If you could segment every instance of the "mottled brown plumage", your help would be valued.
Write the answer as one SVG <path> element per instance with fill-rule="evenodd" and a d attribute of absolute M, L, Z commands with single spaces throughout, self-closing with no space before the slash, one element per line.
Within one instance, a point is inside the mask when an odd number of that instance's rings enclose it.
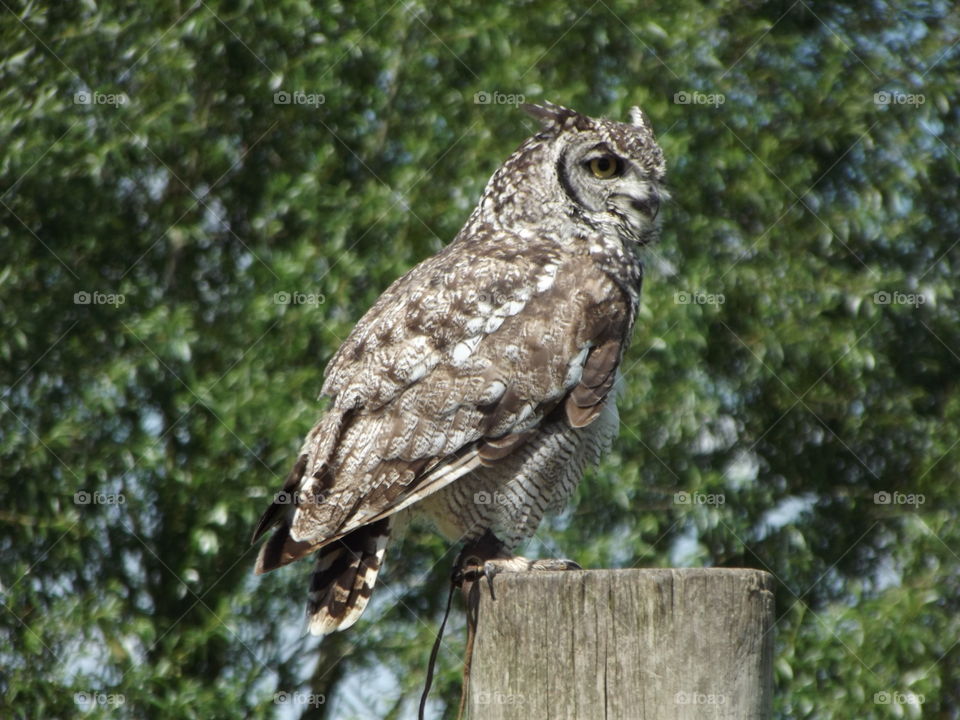
<path fill-rule="evenodd" d="M 664 175 L 663 155 L 643 114 L 634 107 L 629 124 L 593 119 L 553 104 L 526 108 L 544 125 L 495 172 L 473 214 L 451 244 L 392 284 L 364 316 L 329 363 L 322 392 L 331 398 L 330 408 L 309 433 L 279 499 L 264 513 L 254 539 L 277 527 L 261 550 L 256 570 L 262 573 L 317 551 L 309 605 L 311 632 L 321 634 L 353 624 L 365 607 L 381 565 L 393 523 L 408 512 L 425 513 L 451 541 L 477 540 L 487 533 L 509 549 L 533 533 L 547 510 L 561 508 L 588 465 L 601 455 L 617 430 L 615 391 L 618 369 L 635 320 L 643 272 L 635 249 L 654 238 Z"/>

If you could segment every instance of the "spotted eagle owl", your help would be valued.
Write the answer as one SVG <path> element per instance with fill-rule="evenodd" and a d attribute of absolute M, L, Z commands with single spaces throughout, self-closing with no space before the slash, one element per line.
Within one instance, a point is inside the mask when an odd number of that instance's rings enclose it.
<path fill-rule="evenodd" d="M 592 118 L 549 103 L 524 107 L 543 127 L 519 147 L 492 176 L 478 205 L 452 243 L 393 283 L 359 322 L 327 366 L 322 392 L 331 399 L 329 408 L 309 433 L 280 494 L 259 522 L 253 540 L 276 528 L 259 553 L 256 573 L 269 571 L 316 552 L 308 605 L 310 631 L 317 636 L 353 625 L 368 603 L 391 535 L 415 513 L 430 519 L 451 542 L 493 542 L 512 569 L 534 569 L 537 565 L 508 552 L 535 532 L 545 512 L 562 508 L 587 467 L 605 451 L 619 427 L 615 400 L 618 370 L 633 328 L 641 290 L 642 266 L 635 251 L 655 238 L 665 172 L 664 158 L 646 116 L 635 106 L 627 123 Z"/>

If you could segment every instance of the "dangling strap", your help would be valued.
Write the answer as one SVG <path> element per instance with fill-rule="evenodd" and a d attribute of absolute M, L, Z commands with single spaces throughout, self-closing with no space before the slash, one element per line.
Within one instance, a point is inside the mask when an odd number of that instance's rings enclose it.
<path fill-rule="evenodd" d="M 457 720 L 462 720 L 469 691 L 471 669 L 478 614 L 480 583 L 474 582 L 469 584 L 469 589 L 464 591 L 464 598 L 466 610 L 467 628 L 467 636 L 461 696 Z"/>
<path fill-rule="evenodd" d="M 445 627 L 451 609 L 455 586 L 452 582 L 451 584 L 445 612 L 434 644 L 430 656 L 425 684 L 419 707 L 418 720 L 425 720 L 425 709 L 433 679 L 436 660 L 438 655 Z M 463 702 L 461 698 L 461 707 Z"/>

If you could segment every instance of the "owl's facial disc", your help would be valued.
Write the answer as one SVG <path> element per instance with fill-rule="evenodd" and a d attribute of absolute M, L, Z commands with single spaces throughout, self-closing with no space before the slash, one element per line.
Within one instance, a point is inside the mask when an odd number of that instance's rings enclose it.
<path fill-rule="evenodd" d="M 646 237 L 654 226 L 662 196 L 659 184 L 646 173 L 641 166 L 605 142 L 590 142 L 570 149 L 560 166 L 561 183 L 567 195 L 577 203 L 582 210 L 599 222 L 619 226 L 629 235 L 635 237 Z"/>

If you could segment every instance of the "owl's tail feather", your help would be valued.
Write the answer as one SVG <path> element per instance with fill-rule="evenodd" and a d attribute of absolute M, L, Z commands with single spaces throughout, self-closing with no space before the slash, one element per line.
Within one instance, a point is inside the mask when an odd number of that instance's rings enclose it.
<path fill-rule="evenodd" d="M 366 607 L 371 595 L 380 569 L 390 533 L 390 518 L 386 518 L 359 528 L 341 538 L 319 549 L 316 566 L 312 575 L 308 606 L 309 630 L 312 635 L 325 635 L 337 630 L 343 630 L 356 623 Z"/>

